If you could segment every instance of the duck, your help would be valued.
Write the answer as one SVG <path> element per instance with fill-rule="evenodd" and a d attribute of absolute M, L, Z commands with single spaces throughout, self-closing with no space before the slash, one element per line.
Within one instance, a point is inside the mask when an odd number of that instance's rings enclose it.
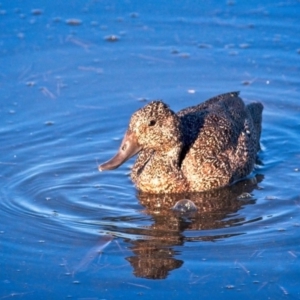
<path fill-rule="evenodd" d="M 246 105 L 237 92 L 230 92 L 213 97 L 197 105 L 183 109 L 176 113 L 166 104 L 161 100 L 152 101 L 133 113 L 121 144 L 115 156 L 98 167 L 99 171 L 116 169 L 130 158 L 137 155 L 136 161 L 132 167 L 130 176 L 137 189 L 141 192 L 152 194 L 174 194 L 206 191 L 232 185 L 248 176 L 254 169 L 258 153 L 260 149 L 260 139 L 262 128 L 262 118 L 263 104 L 259 102 L 253 102 Z"/>

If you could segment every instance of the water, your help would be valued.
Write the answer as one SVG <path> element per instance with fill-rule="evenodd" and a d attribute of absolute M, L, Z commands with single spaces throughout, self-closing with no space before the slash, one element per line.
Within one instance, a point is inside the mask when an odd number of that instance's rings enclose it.
<path fill-rule="evenodd" d="M 281 1 L 183 1 L 174 3 L 165 1 L 78 1 L 69 4 L 44 1 L 2 1 L 0 8 L 0 100 L 1 106 L 0 245 L 0 298 L 46 299 L 111 299 L 164 297 L 178 299 L 188 296 L 192 298 L 245 299 L 300 299 L 299 207 L 300 151 L 298 147 L 300 124 L 299 83 L 300 66 L 299 23 L 300 2 L 295 0 Z M 175 110 L 196 104 L 218 94 L 239 89 L 245 102 L 260 101 L 264 104 L 261 163 L 249 179 L 231 188 L 191 196 L 199 210 L 188 215 L 179 213 L 171 209 L 179 199 L 175 197 L 153 198 L 137 193 L 128 176 L 133 159 L 115 171 L 99 173 L 96 166 L 111 157 L 116 151 L 132 113 L 151 99 L 161 98 Z"/>

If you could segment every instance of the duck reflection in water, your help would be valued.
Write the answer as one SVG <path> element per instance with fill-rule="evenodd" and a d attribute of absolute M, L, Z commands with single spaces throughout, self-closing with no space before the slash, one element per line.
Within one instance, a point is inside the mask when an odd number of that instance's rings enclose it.
<path fill-rule="evenodd" d="M 227 227 L 236 226 L 246 221 L 244 217 L 238 215 L 238 211 L 245 205 L 255 204 L 256 200 L 251 194 L 254 190 L 259 188 L 257 184 L 263 180 L 263 175 L 256 175 L 255 177 L 239 182 L 233 186 L 200 193 L 157 195 L 138 192 L 137 196 L 140 202 L 145 208 L 144 213 L 152 217 L 152 223 L 145 231 L 145 228 L 137 228 L 123 229 L 129 234 L 137 234 L 146 238 L 135 240 L 125 240 L 131 244 L 130 248 L 134 255 L 127 258 L 134 269 L 134 274 L 138 277 L 153 279 L 165 279 L 171 271 L 181 267 L 184 262 L 177 258 L 179 253 L 173 248 L 184 245 L 186 242 L 197 241 L 208 242 L 231 237 L 242 233 L 216 235 L 213 230 Z M 190 199 L 198 209 L 190 212 L 184 213 L 173 210 L 174 204 L 183 199 Z M 211 231 L 201 235 L 202 230 Z"/>

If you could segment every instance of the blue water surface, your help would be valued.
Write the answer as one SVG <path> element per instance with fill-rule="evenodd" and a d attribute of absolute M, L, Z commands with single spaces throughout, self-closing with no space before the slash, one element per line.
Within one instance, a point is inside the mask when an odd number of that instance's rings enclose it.
<path fill-rule="evenodd" d="M 1 116 L 0 139 L 0 220 L 0 299 L 18 298 L 25 299 L 180 299 L 187 297 L 195 299 L 300 299 L 300 230 L 300 105 L 299 99 L 300 59 L 299 24 L 300 2 L 296 0 L 276 1 L 216 1 L 183 0 L 179 1 L 98 0 L 48 1 L 14 1 L 2 0 L 0 6 L 0 112 Z M 97 165 L 115 155 L 132 113 L 152 99 L 163 99 L 175 111 L 201 102 L 215 95 L 239 89 L 245 102 L 260 101 L 264 104 L 261 161 L 248 179 L 229 188 L 197 195 L 192 199 L 200 210 L 185 216 L 170 209 L 180 199 L 175 197 L 154 197 L 142 195 L 132 185 L 129 175 L 134 158 L 115 171 L 98 173 Z"/>

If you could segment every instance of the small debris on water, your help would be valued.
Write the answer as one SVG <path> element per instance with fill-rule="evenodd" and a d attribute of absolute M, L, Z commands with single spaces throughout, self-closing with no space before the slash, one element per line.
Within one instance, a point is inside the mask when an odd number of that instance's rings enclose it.
<path fill-rule="evenodd" d="M 67 19 L 66 22 L 67 25 L 73 26 L 77 26 L 82 24 L 82 20 L 78 19 Z"/>
<path fill-rule="evenodd" d="M 120 37 L 119 39 L 119 36 L 115 35 L 109 35 L 104 38 L 106 41 L 113 42 L 119 41 Z"/>
<path fill-rule="evenodd" d="M 297 258 L 297 255 L 292 251 L 288 251 L 288 252 L 292 257 Z"/>
<path fill-rule="evenodd" d="M 226 285 L 226 289 L 234 289 L 236 287 L 233 285 Z"/>
<path fill-rule="evenodd" d="M 212 48 L 212 45 L 208 44 L 206 44 L 202 43 L 198 45 L 198 48 L 203 49 L 207 49 Z"/>
<path fill-rule="evenodd" d="M 279 286 L 282 291 L 284 295 L 288 295 L 289 294 L 287 290 L 282 286 Z"/>
<path fill-rule="evenodd" d="M 229 54 L 231 56 L 235 56 L 239 54 L 239 52 L 237 51 L 230 51 Z"/>
<path fill-rule="evenodd" d="M 179 52 L 180 51 L 176 49 L 172 49 L 171 52 L 171 54 L 178 54 Z"/>
<path fill-rule="evenodd" d="M 132 12 L 130 15 L 131 18 L 138 18 L 139 16 L 139 14 L 135 12 Z"/>
<path fill-rule="evenodd" d="M 190 56 L 190 54 L 188 53 L 181 53 L 180 52 L 179 57 L 185 58 L 189 58 Z"/>
<path fill-rule="evenodd" d="M 252 83 L 249 81 L 243 81 L 242 84 L 245 85 L 250 85 Z"/>
<path fill-rule="evenodd" d="M 268 200 L 274 200 L 278 199 L 278 197 L 270 195 L 268 196 L 266 196 L 265 199 Z"/>
<path fill-rule="evenodd" d="M 278 231 L 281 232 L 285 232 L 287 230 L 284 228 L 279 228 Z"/>
<path fill-rule="evenodd" d="M 240 44 L 239 46 L 241 49 L 245 49 L 250 47 L 250 45 L 246 43 L 242 43 L 244 44 Z"/>
<path fill-rule="evenodd" d="M 43 12 L 43 10 L 39 9 L 32 9 L 31 12 L 32 15 L 41 15 Z"/>
<path fill-rule="evenodd" d="M 54 122 L 53 121 L 47 121 L 44 123 L 46 126 L 50 126 L 54 125 Z"/>
<path fill-rule="evenodd" d="M 55 23 L 61 22 L 61 17 L 54 17 L 53 20 L 53 22 L 57 22 Z"/>

